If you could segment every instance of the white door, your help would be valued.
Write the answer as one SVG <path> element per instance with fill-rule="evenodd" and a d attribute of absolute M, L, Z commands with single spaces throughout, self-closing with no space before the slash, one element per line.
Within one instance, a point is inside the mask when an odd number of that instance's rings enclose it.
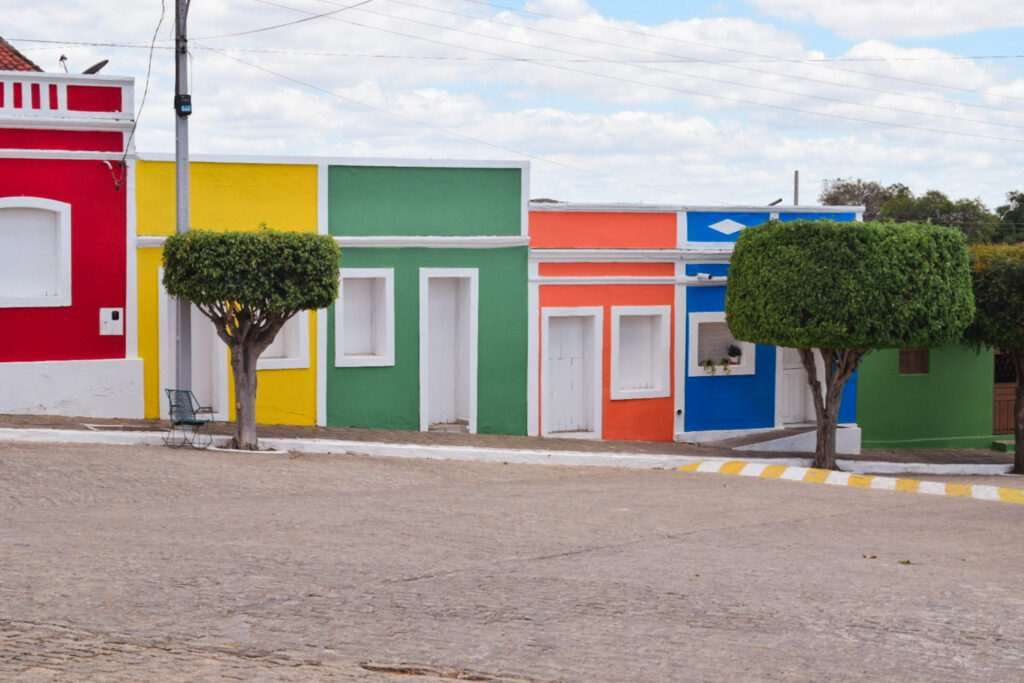
<path fill-rule="evenodd" d="M 548 324 L 547 363 L 547 384 L 544 399 L 547 433 L 592 432 L 596 426 L 592 408 L 594 387 L 593 374 L 595 360 L 588 351 L 593 347 L 592 341 L 594 318 L 589 316 L 567 316 L 563 317 L 551 317 Z"/>
<path fill-rule="evenodd" d="M 429 277 L 427 288 L 427 330 L 426 351 L 427 374 L 426 411 L 428 425 L 464 424 L 468 428 L 471 422 L 472 364 L 472 338 L 473 316 L 470 277 Z"/>
<path fill-rule="evenodd" d="M 782 360 L 781 390 L 780 395 L 782 415 L 781 419 L 783 424 L 791 424 L 812 422 L 816 419 L 813 408 L 813 403 L 806 371 L 801 360 L 798 350 L 791 348 L 781 348 Z"/>

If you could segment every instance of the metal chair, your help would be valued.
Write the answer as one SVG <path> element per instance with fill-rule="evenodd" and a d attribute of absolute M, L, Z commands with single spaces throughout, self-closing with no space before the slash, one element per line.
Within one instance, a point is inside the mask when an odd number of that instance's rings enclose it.
<path fill-rule="evenodd" d="M 163 438 L 166 445 L 172 448 L 181 448 L 187 444 L 194 449 L 206 449 L 212 442 L 212 436 L 207 427 L 212 421 L 213 408 L 209 406 L 201 406 L 198 401 L 190 390 L 170 389 L 165 389 L 169 402 L 169 415 L 171 424 L 167 434 Z M 199 417 L 204 414 L 212 415 L 210 419 Z"/>

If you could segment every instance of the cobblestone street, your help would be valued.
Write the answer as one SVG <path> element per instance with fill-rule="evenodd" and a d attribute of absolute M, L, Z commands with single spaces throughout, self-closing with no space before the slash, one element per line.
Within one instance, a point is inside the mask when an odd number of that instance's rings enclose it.
<path fill-rule="evenodd" d="M 1020 679 L 1024 668 L 1024 506 L 690 472 L 529 466 L 337 456 L 224 454 L 137 447 L 1 443 L 0 453 L 0 678 L 19 680 L 332 680 L 437 681 L 458 678 L 489 681 L 848 680 Z"/>

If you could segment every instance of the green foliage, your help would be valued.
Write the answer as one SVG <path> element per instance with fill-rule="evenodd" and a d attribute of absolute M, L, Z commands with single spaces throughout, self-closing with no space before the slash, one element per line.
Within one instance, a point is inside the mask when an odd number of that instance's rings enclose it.
<path fill-rule="evenodd" d="M 260 229 L 246 232 L 216 232 L 197 230 L 169 237 L 164 246 L 164 285 L 169 294 L 207 306 L 222 302 L 229 302 L 268 313 L 287 313 L 327 307 L 337 297 L 339 250 L 330 236 Z"/>
<path fill-rule="evenodd" d="M 964 339 L 976 346 L 996 346 L 1013 353 L 1024 353 L 1024 244 L 1010 245 L 985 245 L 971 248 L 971 269 L 977 312 L 973 322 L 964 333 Z"/>
<path fill-rule="evenodd" d="M 861 205 L 865 207 L 863 217 L 864 221 L 873 221 L 878 218 L 883 204 L 888 200 L 897 197 L 911 196 L 911 192 L 906 186 L 899 183 L 895 183 L 886 187 L 875 181 L 865 181 L 859 178 L 855 180 L 851 179 L 836 178 L 824 181 L 818 200 L 824 205 L 841 205 L 854 206 Z"/>
<path fill-rule="evenodd" d="M 974 313 L 968 257 L 963 237 L 955 230 L 927 224 L 841 223 L 824 220 L 802 220 L 784 223 L 774 221 L 744 230 L 737 241 L 730 268 L 726 302 L 727 323 L 738 340 L 788 347 L 845 349 L 900 348 L 939 346 L 957 341 Z"/>
<path fill-rule="evenodd" d="M 882 205 L 880 216 L 882 220 L 898 222 L 924 222 L 960 229 L 971 243 L 984 243 L 996 238 L 996 229 L 1000 219 L 989 212 L 984 203 L 979 199 L 968 199 L 964 198 L 954 201 L 941 192 L 932 190 L 918 197 L 910 193 L 889 199 Z"/>
<path fill-rule="evenodd" d="M 1024 241 L 1024 192 L 1011 191 L 1006 194 L 1008 204 L 996 207 L 995 212 L 999 219 L 999 241 L 1012 244 Z"/>

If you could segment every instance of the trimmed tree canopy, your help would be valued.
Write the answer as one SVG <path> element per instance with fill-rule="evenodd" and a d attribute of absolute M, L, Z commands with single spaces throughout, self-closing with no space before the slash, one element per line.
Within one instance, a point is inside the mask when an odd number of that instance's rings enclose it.
<path fill-rule="evenodd" d="M 265 229 L 245 232 L 217 232 L 198 230 L 169 237 L 164 246 L 164 286 L 172 296 L 188 299 L 200 306 L 229 301 L 267 311 L 294 311 L 324 308 L 332 303 L 337 294 L 338 280 L 338 249 L 331 237 L 307 233 L 279 232 Z"/>
<path fill-rule="evenodd" d="M 969 266 L 963 237 L 957 230 L 928 224 L 841 223 L 825 220 L 801 220 L 783 223 L 775 221 L 744 230 L 740 235 L 731 261 L 727 294 L 727 322 L 736 338 L 751 342 L 797 348 L 859 349 L 929 347 L 957 342 L 974 313 Z"/>

